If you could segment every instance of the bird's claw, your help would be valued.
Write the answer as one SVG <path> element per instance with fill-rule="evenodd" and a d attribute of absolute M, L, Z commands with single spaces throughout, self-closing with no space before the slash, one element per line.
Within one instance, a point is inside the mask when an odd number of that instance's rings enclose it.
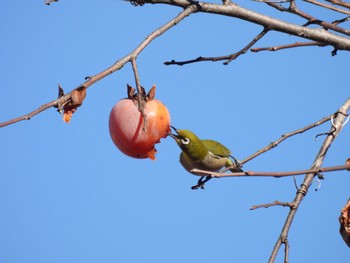
<path fill-rule="evenodd" d="M 191 187 L 192 190 L 196 190 L 199 189 L 199 188 L 204 190 L 204 185 L 200 185 L 198 184 Z"/>
<path fill-rule="evenodd" d="M 234 157 L 232 156 L 230 157 L 234 160 L 235 164 L 238 168 L 242 168 L 243 166 L 242 162 Z"/>
<path fill-rule="evenodd" d="M 231 154 L 230 156 L 233 160 L 235 164 L 234 169 L 238 172 L 244 172 L 242 169 L 243 165 L 244 164 L 233 156 Z"/>
<path fill-rule="evenodd" d="M 198 184 L 191 187 L 192 191 L 193 190 L 201 189 L 204 190 L 205 188 L 204 184 L 202 183 L 203 184 Z"/>
<path fill-rule="evenodd" d="M 196 190 L 199 189 L 199 188 L 204 190 L 205 188 L 205 183 L 211 179 L 212 179 L 212 176 L 210 175 L 208 176 L 202 176 L 198 181 L 197 185 L 191 187 L 192 190 Z"/>

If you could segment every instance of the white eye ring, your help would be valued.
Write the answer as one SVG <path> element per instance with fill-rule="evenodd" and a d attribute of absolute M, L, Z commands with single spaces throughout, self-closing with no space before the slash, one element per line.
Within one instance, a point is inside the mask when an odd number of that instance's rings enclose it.
<path fill-rule="evenodd" d="M 182 144 L 186 145 L 190 143 L 190 140 L 187 138 L 183 138 L 185 139 L 181 139 Z"/>

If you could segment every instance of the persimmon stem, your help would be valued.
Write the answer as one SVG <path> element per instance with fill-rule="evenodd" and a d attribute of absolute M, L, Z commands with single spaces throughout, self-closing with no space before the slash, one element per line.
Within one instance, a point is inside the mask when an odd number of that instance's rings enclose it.
<path fill-rule="evenodd" d="M 137 96 L 138 104 L 138 109 L 142 116 L 143 122 L 143 130 L 146 131 L 147 125 L 147 116 L 144 111 L 146 100 L 146 96 L 145 91 L 142 87 L 140 83 L 140 79 L 137 67 L 136 58 L 137 57 L 132 57 L 130 61 L 132 65 L 132 68 L 134 73 L 136 88 L 138 92 Z"/>

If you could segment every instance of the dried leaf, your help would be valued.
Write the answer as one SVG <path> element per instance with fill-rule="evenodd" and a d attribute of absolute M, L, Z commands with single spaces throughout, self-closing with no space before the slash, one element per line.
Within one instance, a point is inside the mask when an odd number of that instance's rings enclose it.
<path fill-rule="evenodd" d="M 62 87 L 61 88 L 60 84 L 58 84 L 58 98 L 57 96 L 58 101 L 57 105 L 53 106 L 56 108 L 57 108 L 57 113 L 58 111 L 61 115 L 63 111 L 63 109 L 62 104 L 60 100 L 64 95 L 64 91 Z"/>
<path fill-rule="evenodd" d="M 146 98 L 147 101 L 152 101 L 154 99 L 156 90 L 156 86 L 154 84 L 151 89 L 149 91 Z"/>
<path fill-rule="evenodd" d="M 350 198 L 347 203 L 343 208 L 341 211 L 341 214 L 339 218 L 340 226 L 340 233 L 345 243 L 350 247 Z"/>
<path fill-rule="evenodd" d="M 128 84 L 127 85 L 127 91 L 128 97 L 129 99 L 133 99 L 134 101 L 135 97 L 135 89 Z"/>
<path fill-rule="evenodd" d="M 83 86 L 76 89 L 71 92 L 71 103 L 69 103 L 70 107 L 75 108 L 81 106 L 86 96 L 86 88 Z"/>
<path fill-rule="evenodd" d="M 61 88 L 60 84 L 58 84 L 58 98 L 62 98 L 60 97 L 64 96 L 64 91 L 62 87 Z"/>
<path fill-rule="evenodd" d="M 69 110 L 65 110 L 63 114 L 63 120 L 67 123 L 69 123 L 73 114 L 76 110 L 77 109 L 71 109 Z"/>
<path fill-rule="evenodd" d="M 63 115 L 63 120 L 67 123 L 69 123 L 73 114 L 77 109 L 77 108 L 81 106 L 86 96 L 86 87 L 82 86 L 72 91 L 70 97 L 70 101 L 66 104 L 63 107 L 64 112 Z"/>

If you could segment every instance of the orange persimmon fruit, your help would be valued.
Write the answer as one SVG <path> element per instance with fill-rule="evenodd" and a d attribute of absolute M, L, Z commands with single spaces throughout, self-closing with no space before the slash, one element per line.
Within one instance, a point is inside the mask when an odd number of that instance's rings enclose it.
<path fill-rule="evenodd" d="M 170 115 L 168 110 L 164 104 L 161 101 L 154 99 L 155 89 L 154 85 L 148 95 L 144 95 L 144 106 L 143 111 L 145 115 L 146 124 L 144 118 L 138 108 L 138 103 L 137 96 L 138 94 L 134 95 L 134 89 L 128 86 L 129 92 L 129 97 L 118 101 L 112 109 L 109 118 L 109 132 L 114 143 L 121 152 L 128 156 L 135 158 L 149 158 L 154 160 L 156 152 L 155 144 L 160 143 L 160 139 L 166 137 L 170 131 Z"/>

